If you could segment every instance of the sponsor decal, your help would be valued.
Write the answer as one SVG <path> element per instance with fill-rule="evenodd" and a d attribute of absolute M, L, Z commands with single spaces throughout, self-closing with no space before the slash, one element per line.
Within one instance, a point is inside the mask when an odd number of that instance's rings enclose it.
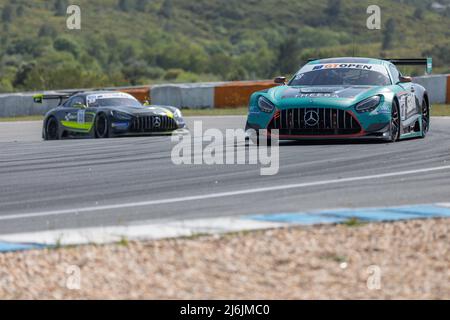
<path fill-rule="evenodd" d="M 321 97 L 330 98 L 339 98 L 339 95 L 331 93 L 310 93 L 306 94 L 302 93 L 295 96 L 297 98 L 323 98 Z"/>
<path fill-rule="evenodd" d="M 87 100 L 88 104 L 95 104 L 96 101 L 102 99 L 118 98 L 135 99 L 134 97 L 128 94 L 120 92 L 111 92 L 113 93 L 95 94 L 94 94 L 87 96 Z"/>
<path fill-rule="evenodd" d="M 407 93 L 400 97 L 400 108 L 401 118 L 403 121 L 405 120 L 411 115 L 417 112 L 418 110 L 418 105 L 416 102 L 416 98 L 414 93 Z"/>
<path fill-rule="evenodd" d="M 365 70 L 372 70 L 373 68 L 373 66 L 372 65 L 364 64 L 347 64 L 343 63 L 345 64 L 327 64 L 314 66 L 313 71 L 317 70 L 326 69 L 348 68 L 360 69 Z"/>
<path fill-rule="evenodd" d="M 381 73 L 387 76 L 387 71 L 385 66 L 381 64 L 357 63 L 328 63 L 326 64 L 317 64 L 319 65 L 311 64 L 307 64 L 297 72 L 296 76 L 298 77 L 303 74 L 313 71 L 323 70 L 330 69 L 343 69 L 360 70 L 373 71 Z"/>
<path fill-rule="evenodd" d="M 400 97 L 400 108 L 401 120 L 404 121 L 406 120 L 407 116 L 407 97 L 408 96 L 404 95 Z"/>
<path fill-rule="evenodd" d="M 66 113 L 65 118 L 66 121 L 77 121 L 78 117 L 77 113 Z"/>
<path fill-rule="evenodd" d="M 130 124 L 128 123 L 130 122 L 114 122 L 113 124 L 112 122 L 112 127 L 116 129 L 123 130 L 129 129 L 128 128 Z"/>
<path fill-rule="evenodd" d="M 77 123 L 80 124 L 84 124 L 85 122 L 85 110 L 79 110 L 77 113 Z"/>

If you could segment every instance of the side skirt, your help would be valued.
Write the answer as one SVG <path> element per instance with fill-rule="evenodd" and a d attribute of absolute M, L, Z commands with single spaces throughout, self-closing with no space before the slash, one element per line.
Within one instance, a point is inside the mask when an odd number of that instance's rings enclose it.
<path fill-rule="evenodd" d="M 407 122 L 406 126 L 410 126 L 414 124 L 418 121 L 420 128 L 420 130 L 416 132 L 417 131 L 406 132 L 408 133 L 402 133 L 400 136 L 400 140 L 410 139 L 413 138 L 422 137 L 423 126 L 422 125 L 422 115 L 417 115 L 417 116 L 411 119 Z M 402 129 L 403 132 L 404 128 L 404 126 Z"/>

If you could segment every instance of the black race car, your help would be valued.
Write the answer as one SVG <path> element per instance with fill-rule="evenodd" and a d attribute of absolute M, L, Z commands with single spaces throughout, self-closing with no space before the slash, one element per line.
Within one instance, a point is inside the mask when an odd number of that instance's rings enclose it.
<path fill-rule="evenodd" d="M 59 99 L 59 106 L 49 111 L 45 116 L 42 135 L 44 140 L 57 140 L 67 138 L 106 138 L 122 136 L 133 136 L 159 134 L 169 134 L 176 130 L 187 128 L 180 110 L 174 107 L 166 106 L 155 106 L 142 104 L 132 96 L 126 93 L 111 91 L 90 91 L 69 94 L 41 95 L 34 96 L 34 101 L 41 104 L 45 100 Z"/>

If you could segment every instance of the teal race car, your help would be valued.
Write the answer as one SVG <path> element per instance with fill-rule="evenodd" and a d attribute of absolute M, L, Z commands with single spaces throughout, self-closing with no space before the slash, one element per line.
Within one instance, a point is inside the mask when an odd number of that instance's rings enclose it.
<path fill-rule="evenodd" d="M 431 59 L 406 59 L 384 60 L 365 58 L 332 58 L 311 61 L 301 68 L 288 83 L 284 77 L 277 77 L 274 82 L 280 85 L 267 90 L 254 93 L 250 98 L 249 111 L 246 127 L 247 134 L 254 141 L 259 142 L 261 135 L 267 136 L 268 140 L 277 135 L 280 140 L 372 138 L 385 140 L 391 142 L 414 137 L 424 138 L 430 128 L 430 97 L 424 87 L 412 82 L 412 77 L 402 76 L 396 65 L 427 65 L 427 69 L 431 71 Z"/>

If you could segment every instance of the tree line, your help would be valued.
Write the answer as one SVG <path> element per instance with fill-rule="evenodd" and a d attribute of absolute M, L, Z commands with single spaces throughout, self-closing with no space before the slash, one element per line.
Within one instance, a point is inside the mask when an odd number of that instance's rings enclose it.
<path fill-rule="evenodd" d="M 32 4 L 24 0 L 8 0 L 0 9 L 0 93 L 12 91 L 135 85 L 163 82 L 186 82 L 259 79 L 291 74 L 310 58 L 337 56 L 403 56 L 406 52 L 415 56 L 432 55 L 439 70 L 450 71 L 450 43 L 446 36 L 450 27 L 450 23 L 441 17 L 447 17 L 447 11 L 433 12 L 425 1 L 406 1 L 408 11 L 404 20 L 392 16 L 384 19 L 382 31 L 369 33 L 365 27 L 365 7 L 357 2 L 334 0 L 317 0 L 324 10 L 313 10 L 299 20 L 291 13 L 299 4 L 294 0 L 285 8 L 273 6 L 277 1 L 261 0 L 258 8 L 241 1 L 199 0 L 195 2 L 180 0 L 123 0 L 81 1 L 84 25 L 80 32 L 70 32 L 64 29 L 68 0 L 37 1 Z M 111 27 L 115 21 L 130 21 L 123 27 Z M 428 38 L 421 26 L 426 25 L 433 36 Z M 355 23 L 355 11 L 362 17 Z M 392 0 L 393 5 L 399 1 Z"/>

